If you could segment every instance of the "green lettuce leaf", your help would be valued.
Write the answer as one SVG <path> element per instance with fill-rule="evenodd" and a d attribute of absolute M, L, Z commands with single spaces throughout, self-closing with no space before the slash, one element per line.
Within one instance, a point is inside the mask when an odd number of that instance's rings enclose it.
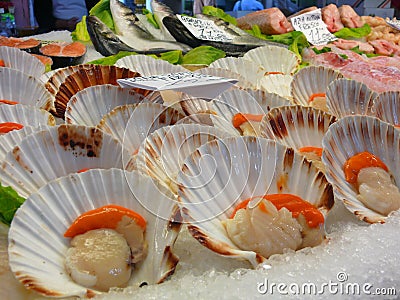
<path fill-rule="evenodd" d="M 10 225 L 16 211 L 22 204 L 25 200 L 25 199 L 19 196 L 16 191 L 11 188 L 13 187 L 3 187 L 0 182 L 0 221 L 4 223 L 5 224 Z"/>
<path fill-rule="evenodd" d="M 222 58 L 226 56 L 225 52 L 219 49 L 209 46 L 200 46 L 191 50 L 184 55 L 183 54 L 182 64 L 186 64 L 188 65 L 193 64 L 208 65 L 220 58 Z"/>
<path fill-rule="evenodd" d="M 138 54 L 136 52 L 122 51 L 121 51 L 117 53 L 117 54 L 102 58 L 94 60 L 90 62 L 88 62 L 88 64 L 105 65 L 114 65 L 118 59 L 119 59 L 126 56 Z"/>
<path fill-rule="evenodd" d="M 91 40 L 89 34 L 87 30 L 86 21 L 86 16 L 83 16 L 81 21 L 77 24 L 75 29 L 71 34 L 72 39 L 73 41 L 90 42 Z"/>
<path fill-rule="evenodd" d="M 367 24 L 363 24 L 365 25 L 359 28 L 344 28 L 334 33 L 335 36 L 339 38 L 345 39 L 349 39 L 360 38 L 367 36 L 371 31 L 371 29 L 369 25 Z"/>
<path fill-rule="evenodd" d="M 317 54 L 328 53 L 326 52 L 331 52 L 331 48 L 329 47 L 324 47 L 320 49 L 318 49 L 315 47 L 310 48 Z"/>
<path fill-rule="evenodd" d="M 163 53 L 162 52 L 158 58 L 163 60 L 167 61 L 172 64 L 181 64 L 183 60 L 183 55 L 181 50 L 172 50 L 174 51 L 170 51 Z"/>
<path fill-rule="evenodd" d="M 244 30 L 247 32 L 252 35 L 261 39 L 265 39 L 264 40 L 268 39 L 267 35 L 263 34 L 260 29 L 258 25 L 254 25 L 253 24 L 252 29 L 248 30 Z"/>
<path fill-rule="evenodd" d="M 143 12 L 144 15 L 146 15 L 147 19 L 148 22 L 152 24 L 155 28 L 159 29 L 160 27 L 159 28 L 157 21 L 156 23 L 155 15 L 150 11 L 146 9 L 144 9 Z"/>
<path fill-rule="evenodd" d="M 217 17 L 221 19 L 234 25 L 238 25 L 237 24 L 236 18 L 226 13 L 221 9 L 211 6 L 204 6 L 203 9 L 203 14 Z"/>
<path fill-rule="evenodd" d="M 104 23 L 112 30 L 114 30 L 114 24 L 110 9 L 110 0 L 100 0 L 89 12 L 89 14 L 97 17 Z M 88 31 L 87 33 L 86 21 L 86 17 L 85 15 L 77 25 L 75 29 L 71 34 L 71 36 L 74 41 L 78 41 L 89 42 L 90 38 Z"/>

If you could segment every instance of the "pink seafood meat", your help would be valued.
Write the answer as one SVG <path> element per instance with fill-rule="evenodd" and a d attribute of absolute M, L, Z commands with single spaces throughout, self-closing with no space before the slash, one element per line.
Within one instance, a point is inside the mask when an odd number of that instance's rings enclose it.
<path fill-rule="evenodd" d="M 322 17 L 322 19 L 327 26 L 328 30 L 331 32 L 336 32 L 344 28 L 338 8 L 335 4 L 329 4 L 321 9 Z"/>

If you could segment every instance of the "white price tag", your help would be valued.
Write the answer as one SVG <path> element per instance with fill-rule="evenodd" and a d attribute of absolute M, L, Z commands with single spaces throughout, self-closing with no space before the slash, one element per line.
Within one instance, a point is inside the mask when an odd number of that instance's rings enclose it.
<path fill-rule="evenodd" d="M 233 38 L 229 36 L 226 32 L 218 28 L 212 20 L 205 20 L 192 17 L 185 16 L 177 14 L 177 16 L 184 25 L 197 39 L 204 40 L 216 41 L 221 42 L 232 42 Z"/>
<path fill-rule="evenodd" d="M 317 46 L 320 45 L 325 45 L 328 43 L 338 39 L 334 35 L 329 32 L 326 25 L 322 20 L 321 9 L 318 9 L 311 11 L 292 18 L 290 20 L 295 30 L 303 32 L 307 39 L 310 43 Z"/>
<path fill-rule="evenodd" d="M 225 78 L 190 72 L 180 72 L 178 73 L 172 73 L 143 77 L 139 77 L 124 79 L 118 79 L 117 81 L 120 86 L 126 88 L 138 88 L 157 91 L 172 90 L 180 91 L 194 96 L 208 98 L 212 99 L 234 84 L 239 80 Z"/>
<path fill-rule="evenodd" d="M 388 25 L 397 30 L 400 30 L 400 20 L 398 20 L 395 18 L 391 19 L 387 18 L 385 20 Z"/>

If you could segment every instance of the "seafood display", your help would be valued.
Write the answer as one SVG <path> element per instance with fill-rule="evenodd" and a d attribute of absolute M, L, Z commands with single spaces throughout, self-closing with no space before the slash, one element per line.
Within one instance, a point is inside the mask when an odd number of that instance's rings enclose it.
<path fill-rule="evenodd" d="M 172 247 L 181 227 L 175 222 L 179 215 L 176 204 L 159 185 L 146 176 L 135 171 L 129 172 L 114 168 L 107 170 L 92 170 L 82 173 L 69 175 L 50 182 L 27 199 L 15 217 L 9 232 L 10 247 L 9 252 L 11 269 L 21 282 L 28 280 L 33 283 L 28 288 L 46 296 L 61 297 L 75 296 L 82 297 L 92 297 L 109 289 L 101 284 L 115 286 L 117 279 L 113 276 L 107 275 L 109 266 L 112 270 L 118 266 L 113 257 L 122 251 L 126 260 L 121 262 L 123 268 L 134 263 L 135 269 L 122 274 L 127 285 L 137 287 L 149 284 L 155 284 L 163 281 L 174 272 L 178 259 L 172 251 Z M 129 242 L 134 242 L 131 247 L 141 248 L 136 242 L 140 236 L 133 234 L 131 229 L 137 222 L 132 223 L 119 215 L 120 228 L 111 233 L 104 221 L 99 225 L 100 235 L 111 236 L 102 241 L 102 245 L 109 244 L 112 256 L 105 256 L 101 249 L 92 246 L 87 255 L 93 257 L 94 251 L 102 251 L 103 254 L 97 257 L 88 268 L 93 268 L 87 273 L 75 269 L 80 260 L 79 255 L 84 255 L 84 245 L 80 245 L 79 234 L 71 241 L 72 227 L 77 218 L 95 209 L 101 211 L 103 207 L 115 207 L 115 205 L 134 212 L 145 221 L 144 241 L 147 252 L 138 263 L 139 257 L 132 257 L 131 253 L 137 253 L 127 249 Z M 73 277 L 79 277 L 86 282 L 85 286 L 75 282 Z M 115 232 L 122 232 L 123 239 L 120 235 L 115 246 Z M 97 227 L 92 220 L 87 222 L 92 229 Z M 34 247 L 30 250 L 24 246 L 27 242 Z M 125 247 L 119 249 L 114 247 L 124 243 Z M 86 197 L 78 197 L 83 189 Z M 46 263 L 46 268 L 39 267 Z M 63 203 L 56 199 L 64 199 Z M 72 279 L 69 273 L 73 272 Z M 74 249 L 70 248 L 72 242 Z"/>
<path fill-rule="evenodd" d="M 225 256 L 248 260 L 254 267 L 273 254 L 280 253 L 284 248 L 298 249 L 303 243 L 302 234 L 306 241 L 310 233 L 310 244 L 316 245 L 322 241 L 323 216 L 333 205 L 332 187 L 321 172 L 313 165 L 305 162 L 305 158 L 273 140 L 253 137 L 231 137 L 210 142 L 200 147 L 193 153 L 187 157 L 178 176 L 179 198 L 183 205 L 183 217 L 188 223 L 190 233 L 202 244 L 211 250 Z M 316 232 L 300 225 L 286 209 L 281 206 L 276 209 L 267 201 L 276 194 L 282 195 L 287 194 L 294 195 L 307 202 L 311 210 L 315 209 L 319 217 L 315 224 Z M 235 208 L 240 204 L 243 209 L 242 201 L 254 198 L 255 203 L 249 203 L 246 210 Z M 234 212 L 235 219 L 229 220 Z M 191 179 L 196 174 L 196 181 Z M 268 200 L 264 202 L 264 194 Z M 212 178 L 209 174 L 216 174 Z"/>
<path fill-rule="evenodd" d="M 397 162 L 400 154 L 399 150 L 400 132 L 391 125 L 374 117 L 360 116 L 346 116 L 331 125 L 323 139 L 322 144 L 323 149 L 322 160 L 325 166 L 327 179 L 332 183 L 335 196 L 338 201 L 342 201 L 346 207 L 360 219 L 369 223 L 384 222 L 389 212 L 399 209 L 399 175 Z"/>
<path fill-rule="evenodd" d="M 341 265 L 332 246 L 339 240 L 344 245 L 350 240 L 361 249 L 367 244 L 355 235 L 350 239 L 337 229 L 343 227 L 347 231 L 378 231 L 386 225 L 396 228 L 394 221 L 400 209 L 400 166 L 399 53 L 395 39 L 386 42 L 364 33 L 357 40 L 342 38 L 345 31 L 358 34 L 373 21 L 356 14 L 350 6 L 327 5 L 321 9 L 322 17 L 330 32 L 340 37 L 327 45 L 313 47 L 291 27 L 291 19 L 275 7 L 248 14 L 232 23 L 215 11 L 196 15 L 196 20 L 209 23 L 230 40 L 203 40 L 190 31 L 179 16 L 163 2 L 151 1 L 151 13 L 138 14 L 117 0 L 101 2 L 114 25 L 93 12 L 82 21 L 91 39 L 86 45 L 59 41 L 37 44 L 35 39 L 15 40 L 15 45 L 0 46 L 0 58 L 5 64 L 0 70 L 0 221 L 8 225 L 0 226 L 0 282 L 12 282 L 9 289 L 0 288 L 0 298 L 43 297 L 112 298 L 116 295 L 139 298 L 152 288 L 161 296 L 163 289 L 182 290 L 199 279 L 222 275 L 227 280 L 248 282 L 266 275 L 270 279 L 282 270 L 286 276 L 304 279 L 304 265 L 292 270 L 293 257 L 330 270 L 337 265 L 356 274 L 357 270 Z M 216 96 L 201 98 L 179 90 L 154 90 L 119 86 L 119 79 L 147 80 L 164 74 L 188 72 L 188 68 L 194 73 L 238 80 Z M 34 50 L 53 57 L 68 53 L 67 60 L 79 51 L 78 60 L 53 65 L 54 70 L 47 72 L 37 58 L 26 52 Z M 208 63 L 192 63 L 181 58 L 199 46 L 212 47 L 220 52 Z M 106 57 L 93 61 L 88 58 L 93 52 Z M 200 261 L 201 269 L 192 268 L 193 261 Z M 373 247 L 378 247 L 378 241 L 367 241 Z M 0 37 L 0 44 L 12 42 Z M 194 290 L 188 297 L 197 297 Z"/>

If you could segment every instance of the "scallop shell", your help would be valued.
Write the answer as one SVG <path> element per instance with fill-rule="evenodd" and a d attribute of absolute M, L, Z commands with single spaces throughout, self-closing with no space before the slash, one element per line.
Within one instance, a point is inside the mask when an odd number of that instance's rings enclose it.
<path fill-rule="evenodd" d="M 323 140 L 323 151 L 322 160 L 326 169 L 326 176 L 333 187 L 335 198 L 339 201 L 343 201 L 345 207 L 360 219 L 370 223 L 385 222 L 386 217 L 366 207 L 356 198 L 357 192 L 353 185 L 346 181 L 343 169 L 346 161 L 351 157 L 360 152 L 367 151 L 377 156 L 385 163 L 393 177 L 399 188 L 400 180 L 400 131 L 396 130 L 393 126 L 374 117 L 366 116 L 346 116 L 339 120 L 330 127 Z"/>
<path fill-rule="evenodd" d="M 261 103 L 265 103 L 267 106 L 267 111 L 275 107 L 293 105 L 291 101 L 288 99 L 275 93 L 271 93 L 266 91 L 262 89 L 257 89 L 247 88 L 243 90 L 248 93 L 259 102 Z"/>
<path fill-rule="evenodd" d="M 257 87 L 258 86 L 257 82 L 264 76 L 265 71 L 262 66 L 261 66 L 255 62 L 243 58 L 237 57 L 226 57 L 218 59 L 209 65 L 210 68 L 220 68 L 235 72 L 245 78 L 245 80 L 253 84 Z"/>
<path fill-rule="evenodd" d="M 141 103 L 139 104 L 134 104 L 124 105 L 117 107 L 103 117 L 98 126 L 102 130 L 109 133 L 122 143 L 124 148 L 131 153 L 136 153 L 140 146 L 147 136 L 156 130 L 164 126 L 176 124 L 182 120 L 185 117 L 175 109 L 155 103 Z"/>
<path fill-rule="evenodd" d="M 45 125 L 54 126 L 56 122 L 55 123 L 55 119 L 48 111 L 31 106 L 20 104 L 14 105 L 0 105 L 0 123 L 8 122 L 12 122 L 21 124 L 25 126 L 32 126 Z"/>
<path fill-rule="evenodd" d="M 264 117 L 261 123 L 261 136 L 269 139 L 273 139 L 288 147 L 298 150 L 303 147 L 310 146 L 322 148 L 322 141 L 324 136 L 330 125 L 331 125 L 336 121 L 335 117 L 324 112 L 310 107 L 299 106 L 289 106 L 274 108 L 269 111 Z"/>
<path fill-rule="evenodd" d="M 267 45 L 267 46 L 258 47 L 248 51 L 243 56 L 243 58 L 253 61 L 260 65 L 264 68 L 266 72 L 279 72 L 284 74 L 293 75 L 299 66 L 300 64 L 300 60 L 295 53 L 285 48 L 276 46 Z"/>
<path fill-rule="evenodd" d="M 212 107 L 212 101 L 203 99 L 204 98 L 194 97 L 190 95 L 182 94 L 182 99 L 179 103 L 182 110 L 187 117 L 191 120 L 196 123 L 212 126 L 213 124 L 211 119 L 210 114 L 213 114 Z"/>
<path fill-rule="evenodd" d="M 332 188 L 322 173 L 313 165 L 297 154 L 293 150 L 271 140 L 253 137 L 233 137 L 225 139 L 212 141 L 201 146 L 186 159 L 178 175 L 179 199 L 182 203 L 182 209 L 184 220 L 188 222 L 189 231 L 202 245 L 219 254 L 229 257 L 248 260 L 255 267 L 266 259 L 253 251 L 241 250 L 229 239 L 221 222 L 226 219 L 232 214 L 235 205 L 246 199 L 267 194 L 284 193 L 294 194 L 308 201 L 324 211 L 331 208 L 333 204 Z"/>
<path fill-rule="evenodd" d="M 69 66 L 67 67 L 58 69 L 51 72 L 44 73 L 41 77 L 41 79 L 44 83 L 47 90 L 55 97 L 60 87 L 67 77 L 75 72 L 80 69 L 88 69 L 94 66 L 90 64 L 84 64 L 82 65 Z"/>
<path fill-rule="evenodd" d="M 328 86 L 326 93 L 326 103 L 329 110 L 332 114 L 339 118 L 349 115 L 359 114 L 362 115 L 370 115 L 374 100 L 379 95 L 364 84 L 350 79 L 340 78 L 331 82 Z"/>
<path fill-rule="evenodd" d="M 190 154 L 198 147 L 211 140 L 223 138 L 229 136 L 226 133 L 210 126 L 195 124 L 180 124 L 176 125 L 163 127 L 155 131 L 146 138 L 141 146 L 140 146 L 136 161 L 138 170 L 156 179 L 162 183 L 175 194 L 177 194 L 176 178 L 185 158 Z"/>
<path fill-rule="evenodd" d="M 0 57 L 4 62 L 6 67 L 18 70 L 29 76 L 32 76 L 39 79 L 45 71 L 45 65 L 39 60 L 26 52 L 14 47 L 0 46 Z"/>
<path fill-rule="evenodd" d="M 254 88 L 257 86 L 257 82 L 253 83 L 249 81 L 243 76 L 231 70 L 221 68 L 213 67 L 206 67 L 208 68 L 203 68 L 195 71 L 195 73 L 199 73 L 212 76 L 228 78 L 237 79 L 238 81 L 235 85 L 239 87 L 246 88 Z"/>
<path fill-rule="evenodd" d="M 65 122 L 68 124 L 74 124 L 91 126 L 95 126 L 99 123 L 103 116 L 116 107 L 121 105 L 139 103 L 145 100 L 145 96 L 136 92 L 136 91 L 108 84 L 100 85 L 88 87 L 78 92 L 73 96 L 71 98 L 67 105 L 65 113 Z"/>
<path fill-rule="evenodd" d="M 212 102 L 212 110 L 216 113 L 211 115 L 214 126 L 229 133 L 233 136 L 237 136 L 241 133 L 233 126 L 232 121 L 233 117 L 238 113 L 263 114 L 266 114 L 272 106 L 282 103 L 286 103 L 285 99 L 278 95 L 269 93 L 265 94 L 265 97 L 257 98 L 254 97 L 245 90 L 237 89 L 231 89 L 223 93 Z"/>
<path fill-rule="evenodd" d="M 118 85 L 117 80 L 124 78 L 130 78 L 140 76 L 137 72 L 130 71 L 129 69 L 112 66 L 95 65 L 88 69 L 80 69 L 68 76 L 60 86 L 55 98 L 56 117 L 64 118 L 64 116 L 67 104 L 71 97 L 81 90 L 88 87 L 98 85 L 109 84 Z M 151 93 L 151 91 L 139 89 L 133 89 L 145 96 Z"/>
<path fill-rule="evenodd" d="M 293 97 L 294 102 L 301 105 L 306 106 L 310 106 L 309 100 L 311 95 L 318 93 L 326 93 L 329 84 L 333 81 L 344 76 L 337 71 L 323 66 L 310 66 L 304 68 L 300 70 L 293 76 L 293 80 L 291 84 L 291 93 Z"/>
<path fill-rule="evenodd" d="M 397 127 L 400 125 L 400 92 L 396 91 L 390 91 L 388 92 L 384 92 L 380 94 L 375 100 L 374 104 L 372 108 L 372 114 L 384 121 L 394 125 Z"/>
<path fill-rule="evenodd" d="M 1 166 L 0 173 L 0 181 L 7 186 L 11 186 L 16 190 L 18 194 L 25 198 L 51 180 L 87 168 L 126 168 L 128 171 L 132 169 L 131 160 L 131 156 L 126 152 L 122 150 L 122 145 L 116 140 L 109 135 L 93 127 L 80 126 L 74 125 L 61 125 L 51 127 L 47 130 L 33 133 L 22 140 L 17 146 L 7 153 L 6 157 Z"/>
<path fill-rule="evenodd" d="M 64 266 L 66 252 L 69 247 L 70 239 L 63 236 L 66 230 L 78 216 L 87 211 L 110 204 L 116 204 L 135 211 L 146 219 L 146 241 L 148 245 L 148 254 L 145 260 L 135 265 L 128 287 L 138 287 L 144 284 L 155 284 L 163 281 L 174 272 L 179 259 L 172 251 L 173 247 L 181 226 L 177 221 L 179 214 L 175 203 L 167 195 L 166 191 L 162 193 L 162 187 L 155 183 L 148 177 L 136 172 L 128 172 L 118 169 L 101 170 L 95 169 L 79 174 L 71 174 L 48 183 L 37 192 L 31 195 L 18 210 L 12 222 L 9 233 L 9 247 L 8 251 L 10 267 L 16 278 L 28 288 L 44 296 L 61 297 L 93 297 L 101 292 L 81 286 L 73 281 L 67 273 Z"/>
<path fill-rule="evenodd" d="M 290 87 L 293 80 L 293 76 L 292 75 L 282 74 L 273 74 L 265 76 L 259 80 L 259 87 L 266 90 L 267 92 L 271 93 L 275 93 L 287 99 L 292 100 L 291 89 Z"/>
<path fill-rule="evenodd" d="M 47 130 L 48 126 L 42 125 L 37 127 L 31 126 L 24 126 L 22 129 L 18 130 L 14 130 L 6 134 L 2 135 L 0 135 L 0 161 L 4 160 L 8 152 L 10 151 L 21 142 L 24 138 L 32 133 L 43 130 Z"/>
<path fill-rule="evenodd" d="M 166 61 L 161 59 L 157 59 L 147 55 L 143 55 L 137 54 L 139 55 L 132 55 L 126 56 L 121 58 L 116 61 L 115 66 L 123 68 L 127 68 L 132 71 L 137 72 L 143 76 L 148 76 L 164 74 L 172 73 L 187 72 L 188 70 L 183 67 L 179 65 L 174 65 Z"/>
<path fill-rule="evenodd" d="M 18 70 L 2 67 L 0 70 L 0 99 L 15 101 L 21 104 L 30 105 L 46 110 L 50 110 L 53 105 L 53 99 L 50 93 L 45 88 L 39 80 L 32 76 L 30 76 Z"/>

